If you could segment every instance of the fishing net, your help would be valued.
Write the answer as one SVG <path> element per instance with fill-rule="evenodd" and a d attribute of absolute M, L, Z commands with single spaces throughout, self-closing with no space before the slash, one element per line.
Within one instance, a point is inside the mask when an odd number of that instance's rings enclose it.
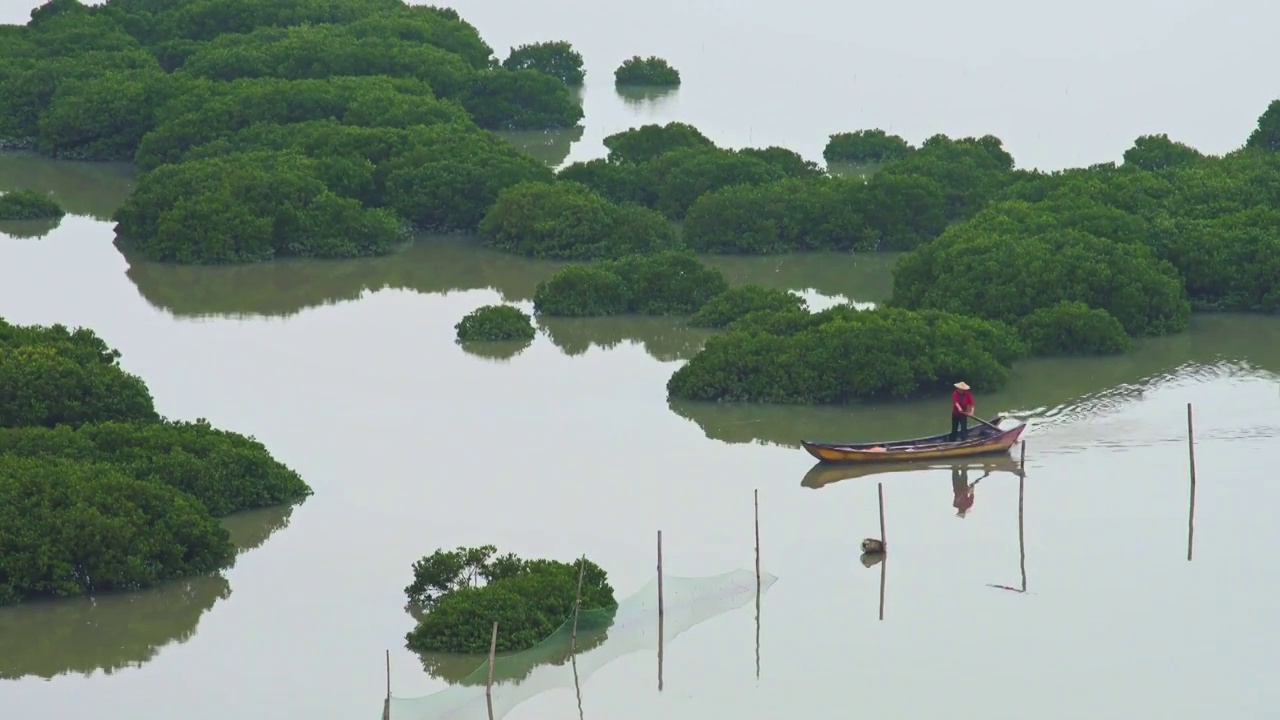
<path fill-rule="evenodd" d="M 572 617 L 538 645 L 521 652 L 495 657 L 492 696 L 493 718 L 497 720 L 534 696 L 553 689 L 581 686 L 591 674 L 620 657 L 642 651 L 658 651 L 658 584 L 656 578 L 612 608 L 580 612 L 578 620 L 575 652 Z M 663 611 L 662 638 L 664 649 L 678 636 L 701 623 L 754 601 L 776 581 L 776 577 L 763 572 L 758 585 L 754 571 L 740 570 L 705 578 L 663 577 Z M 389 713 L 391 720 L 439 720 L 455 718 L 474 720 L 489 717 L 485 693 L 489 669 L 487 660 L 446 689 L 418 698 L 390 698 Z M 574 668 L 567 667 L 572 656 Z"/>

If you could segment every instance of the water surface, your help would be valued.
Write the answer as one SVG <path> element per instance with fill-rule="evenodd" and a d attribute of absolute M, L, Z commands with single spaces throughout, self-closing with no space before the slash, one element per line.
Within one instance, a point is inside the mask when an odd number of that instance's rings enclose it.
<path fill-rule="evenodd" d="M 7 717 L 59 718 L 90 714 L 105 720 L 372 718 L 381 708 L 388 648 L 394 694 L 409 698 L 445 688 L 402 643 L 413 622 L 403 607 L 412 561 L 436 548 L 489 542 L 522 555 L 571 559 L 585 552 L 607 569 L 620 598 L 652 581 L 655 532 L 662 529 L 667 573 L 700 578 L 753 566 L 752 490 L 759 488 L 763 567 L 778 577 L 759 610 L 742 605 L 693 627 L 665 649 L 661 693 L 655 653 L 629 653 L 595 671 L 580 688 L 584 718 L 770 718 L 857 711 L 874 717 L 1101 718 L 1265 718 L 1280 701 L 1270 677 L 1280 633 L 1270 603 L 1279 588 L 1268 550 L 1280 541 L 1270 510 L 1280 499 L 1270 468 L 1280 462 L 1280 319 L 1198 316 L 1187 334 L 1148 342 L 1124 358 L 1020 363 L 1005 391 L 976 398 L 983 415 L 1006 411 L 1030 420 L 1020 549 L 1018 474 L 947 466 L 801 486 L 814 463 L 794 445 L 805 436 L 840 440 L 929 434 L 945 428 L 940 401 L 833 409 L 667 404 L 664 383 L 707 335 L 665 318 L 546 321 L 536 341 L 481 357 L 453 343 L 453 323 L 477 306 L 506 299 L 527 307 L 534 288 L 558 266 L 488 253 L 466 239 L 425 239 L 399 255 L 375 260 L 214 269 L 164 267 L 129 261 L 114 248 L 108 216 L 128 191 L 129 174 L 112 168 L 0 157 L 0 189 L 29 185 L 54 191 L 72 213 L 41 239 L 0 238 L 0 314 L 14 322 L 89 325 L 124 352 L 123 365 L 147 380 L 161 412 L 254 434 L 317 490 L 269 540 L 246 518 L 237 542 L 253 546 L 221 580 L 196 580 L 130 596 L 0 610 L 0 703 Z M 570 39 L 587 57 L 583 137 L 514 137 L 552 162 L 603 156 L 602 137 L 640 122 L 691 121 L 724 146 L 783 144 L 816 159 L 829 132 L 880 125 L 918 142 L 931 133 L 1000 135 L 1020 165 L 1050 168 L 1116 159 L 1138 133 L 1165 132 L 1212 153 L 1238 146 L 1275 92 L 1270 34 L 1280 10 L 1264 2 L 1083 3 L 1052 10 L 989 0 L 975 4 L 664 3 L 648 6 L 541 0 L 460 8 L 499 52 L 528 40 Z M 889 293 L 891 257 L 834 255 L 715 260 L 731 279 L 874 303 Z M 619 97 L 610 73 L 626 55 L 665 55 L 684 74 L 684 87 L 660 97 Z M 572 716 L 580 700 L 568 682 L 511 709 L 511 720 Z M 876 480 L 885 483 L 890 560 L 868 569 L 858 561 L 860 539 L 877 534 Z M 1192 561 L 1188 557 L 1186 403 L 1195 404 L 1198 465 Z M 953 474 L 975 481 L 973 509 L 959 518 L 954 507 Z M 6 7 L 0 20 L 23 21 L 26 9 Z M 885 569 L 884 618 L 880 620 L 880 567 Z"/>

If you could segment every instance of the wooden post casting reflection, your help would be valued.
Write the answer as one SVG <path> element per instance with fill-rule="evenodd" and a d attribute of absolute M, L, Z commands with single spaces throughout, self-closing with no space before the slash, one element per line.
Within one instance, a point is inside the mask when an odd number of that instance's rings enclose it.
<path fill-rule="evenodd" d="M 1024 517 L 1025 473 L 1020 472 L 1019 483 L 1018 508 L 1018 537 L 1020 562 L 1021 588 L 1014 588 L 1009 586 L 994 584 L 988 584 L 989 587 L 1007 590 L 1026 594 L 1027 588 Z"/>

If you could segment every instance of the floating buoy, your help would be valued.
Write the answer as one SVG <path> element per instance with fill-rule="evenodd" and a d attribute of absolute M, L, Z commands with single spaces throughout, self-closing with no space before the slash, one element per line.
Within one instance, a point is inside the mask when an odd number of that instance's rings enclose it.
<path fill-rule="evenodd" d="M 885 544 L 878 539 L 870 538 L 862 540 L 861 547 L 864 553 L 871 554 L 884 554 L 886 551 Z"/>

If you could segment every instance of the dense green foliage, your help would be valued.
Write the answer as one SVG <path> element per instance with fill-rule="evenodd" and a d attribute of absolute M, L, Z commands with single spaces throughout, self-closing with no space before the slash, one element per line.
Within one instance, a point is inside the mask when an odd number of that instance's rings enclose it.
<path fill-rule="evenodd" d="M 146 587 L 168 579 L 220 569 L 234 557 L 227 531 L 213 518 L 241 510 L 292 502 L 312 493 L 297 474 L 275 460 L 257 440 L 214 428 L 202 420 L 192 423 L 163 420 L 156 412 L 144 382 L 119 367 L 120 354 L 90 330 L 51 326 L 15 326 L 0 319 L 0 524 L 0 605 L 38 597 L 57 597 Z"/>
<path fill-rule="evenodd" d="M 689 318 L 689 324 L 694 327 L 723 328 L 752 313 L 786 313 L 790 311 L 807 311 L 807 303 L 802 297 L 785 290 L 766 288 L 754 285 L 746 285 L 728 289 L 713 297 Z"/>
<path fill-rule="evenodd" d="M 670 122 L 665 125 L 649 124 L 619 132 L 605 137 L 603 143 L 608 150 L 608 161 L 615 163 L 641 164 L 654 159 L 665 153 L 682 148 L 713 148 L 715 144 L 696 128 L 691 125 L 680 122 Z"/>
<path fill-rule="evenodd" d="M 66 213 L 55 199 L 46 194 L 31 190 L 16 190 L 0 195 L 0 221 L 59 219 Z"/>
<path fill-rule="evenodd" d="M 1018 325 L 1018 329 L 1031 354 L 1044 356 L 1063 355 L 1105 355 L 1123 353 L 1131 347 L 1130 339 L 1119 321 L 1104 310 L 1096 309 L 1079 302 L 1064 301 L 1055 305 L 1038 309 L 1021 320 Z"/>
<path fill-rule="evenodd" d="M 1062 217 L 1035 217 L 1035 209 L 1015 201 L 991 207 L 969 223 L 952 227 L 938 240 L 901 259 L 895 269 L 893 304 L 912 309 L 932 308 L 1014 323 L 1038 309 L 1073 300 L 1108 311 L 1133 335 L 1154 335 L 1185 329 L 1190 310 L 1178 274 L 1169 263 L 1158 259 L 1150 248 L 1136 243 L 1120 243 L 1089 233 L 1087 229 L 1060 225 Z M 1015 229 L 1000 226 L 1011 219 L 1006 213 L 1025 213 L 1028 225 Z M 1035 221 L 1060 224 L 1054 229 L 1034 226 Z"/>
<path fill-rule="evenodd" d="M 633 255 L 598 263 L 593 267 L 571 266 L 563 269 L 537 286 L 534 296 L 535 312 L 549 316 L 594 316 L 616 314 L 662 315 L 691 315 L 729 288 L 721 272 L 703 264 L 691 253 L 681 250 L 670 250 L 647 255 Z"/>
<path fill-rule="evenodd" d="M 624 314 L 628 311 L 629 299 L 627 288 L 621 277 L 611 270 L 602 266 L 571 265 L 557 272 L 551 277 L 537 285 L 534 297 L 535 310 L 539 315 L 571 317 L 603 316 Z"/>
<path fill-rule="evenodd" d="M 307 80 L 247 79 L 226 83 L 201 82 L 192 86 L 189 92 L 161 109 L 156 129 L 143 138 L 134 161 L 144 171 L 163 164 L 181 161 L 188 150 L 250 128 L 248 137 L 237 140 L 243 150 L 271 148 L 272 143 L 284 142 L 280 130 L 271 135 L 258 135 L 252 125 L 267 123 L 286 125 L 311 121 L 335 120 L 344 125 L 363 127 L 415 128 L 419 126 L 448 125 L 460 131 L 475 130 L 466 113 L 454 104 L 434 98 L 428 85 L 420 81 L 405 79 L 339 77 Z M 251 139 L 260 139 L 266 146 L 244 144 Z M 311 133 L 311 125 L 297 127 L 300 133 Z"/>
<path fill-rule="evenodd" d="M 522 182 L 552 179 L 550 169 L 486 131 L 573 127 L 584 115 L 579 101 L 565 83 L 581 82 L 581 57 L 563 42 L 518 47 L 501 66 L 474 28 L 449 9 L 408 6 L 398 0 L 205 0 L 177 3 L 158 0 L 116 0 L 91 8 L 73 0 L 55 0 L 34 11 L 31 22 L 0 37 L 0 148 L 33 148 L 48 155 L 95 160 L 134 160 L 146 173 L 119 221 L 118 234 L 147 259 L 192 263 L 244 263 L 291 256 L 342 258 L 388 253 L 400 244 L 408 224 L 432 231 L 473 231 L 502 188 Z M 189 195 L 179 198 L 156 189 L 176 179 Z M 213 171 L 228 173 L 226 188 L 210 182 Z"/>
<path fill-rule="evenodd" d="M 63 597 L 148 587 L 168 579 L 217 570 L 235 556 L 226 530 L 194 499 L 168 486 L 134 480 L 117 468 L 52 457 L 22 457 L 0 454 L 0 585 L 0 605 L 41 597 Z"/>
<path fill-rule="evenodd" d="M 172 487 L 201 502 L 212 516 L 221 517 L 238 511 L 288 503 L 309 495 L 311 491 L 297 473 L 274 460 L 258 440 L 211 427 L 206 421 L 187 422 L 165 421 L 149 423 L 100 422 L 77 427 L 0 429 L 0 455 L 47 457 L 112 465 L 134 480 Z"/>
<path fill-rule="evenodd" d="M 1015 331 L 1003 324 L 938 311 L 916 312 L 894 309 L 858 311 L 847 305 L 812 314 L 799 310 L 750 314 L 723 334 L 709 339 L 701 352 L 673 374 L 668 383 L 669 397 L 688 400 L 739 401 L 808 404 L 840 403 L 861 399 L 900 398 L 945 391 L 961 376 L 978 391 L 994 390 L 1006 382 L 1008 366 L 1026 351 Z"/>
<path fill-rule="evenodd" d="M 455 326 L 457 340 L 461 342 L 531 340 L 536 336 L 536 330 L 530 316 L 516 307 L 508 305 L 485 305 L 467 314 Z"/>
<path fill-rule="evenodd" d="M 889 134 L 879 129 L 872 129 L 853 132 L 839 133 L 831 135 L 823 151 L 823 157 L 827 162 L 876 163 L 902 159 L 915 149 L 902 137 Z"/>
<path fill-rule="evenodd" d="M 557 78 L 569 86 L 575 87 L 583 85 L 585 77 L 583 57 L 566 41 L 549 41 L 522 45 L 512 50 L 502 64 L 507 70 L 535 70 Z"/>
<path fill-rule="evenodd" d="M 408 224 L 390 210 L 364 207 L 358 200 L 335 193 L 331 187 L 353 180 L 347 173 L 356 170 L 372 176 L 372 164 L 332 163 L 291 152 L 256 151 L 162 166 L 141 176 L 125 204 L 116 212 L 117 232 L 150 259 L 197 264 L 252 262 L 284 257 L 342 258 L 384 254 L 408 240 Z"/>
<path fill-rule="evenodd" d="M 1013 180 L 1013 157 L 1003 149 L 1002 141 L 992 136 L 953 139 L 943 135 L 936 135 L 927 139 L 920 148 L 898 161 L 888 163 L 877 173 L 890 176 L 908 176 L 933 180 L 943 189 L 946 203 L 946 219 L 959 220 L 970 217 L 981 209 Z"/>
<path fill-rule="evenodd" d="M 825 176 L 814 164 L 789 151 L 779 148 L 732 150 L 718 148 L 692 127 L 678 123 L 671 123 L 666 126 L 647 125 L 607 137 L 604 142 L 610 151 L 608 158 L 574 163 L 558 172 L 559 179 L 581 183 L 614 202 L 640 204 L 657 210 L 672 220 L 681 220 L 698 199 L 719 189 L 742 185 L 759 185 L 791 177 L 816 178 Z"/>
<path fill-rule="evenodd" d="M 620 86 L 632 86 L 669 87 L 681 85 L 680 73 L 664 59 L 656 56 L 646 57 L 634 56 L 624 61 L 615 71 L 615 85 Z"/>
<path fill-rule="evenodd" d="M 524 560 L 510 554 L 495 557 L 496 547 L 489 545 L 476 548 L 461 547 L 451 551 L 438 550 L 413 564 L 414 581 L 405 589 L 411 604 L 426 611 L 417 626 L 406 637 L 409 648 L 421 652 L 477 653 L 489 650 L 493 622 L 499 623 L 497 650 L 503 653 L 528 649 L 545 639 L 570 618 L 579 602 L 578 586 L 581 575 L 580 609 L 585 611 L 613 607 L 617 604 L 605 570 L 585 558 L 571 564 L 550 560 Z"/>
<path fill-rule="evenodd" d="M 631 205 L 618 205 L 584 186 L 569 180 L 550 183 L 529 182 L 511 186 L 501 191 L 480 224 L 480 231 L 486 244 L 501 250 L 537 258 L 582 259 L 614 258 L 629 254 L 654 252 L 675 246 L 674 231 L 660 215 L 644 208 Z"/>
<path fill-rule="evenodd" d="M 823 177 L 731 186 L 699 196 L 685 216 L 683 239 L 688 246 L 700 252 L 754 254 L 764 254 L 803 250 L 905 250 L 937 237 L 946 225 L 944 190 L 931 179 L 905 175 L 876 174 L 868 183 L 858 179 Z"/>
<path fill-rule="evenodd" d="M 1247 139 L 1246 147 L 1280 154 L 1280 98 L 1272 101 L 1264 112 L 1259 118 L 1255 129 Z"/>
<path fill-rule="evenodd" d="M 140 378 L 124 370 L 118 363 L 119 353 L 111 350 L 91 330 L 79 329 L 73 332 L 60 325 L 45 328 L 12 326 L 0 318 L 0 427 L 53 426 L 60 424 L 76 426 L 91 422 L 116 421 L 153 421 L 158 419 L 150 392 Z"/>
<path fill-rule="evenodd" d="M 1139 136 L 1131 147 L 1123 155 L 1124 164 L 1148 171 L 1156 171 L 1192 165 L 1205 158 L 1200 152 L 1182 143 L 1171 140 L 1166 134 Z"/>

